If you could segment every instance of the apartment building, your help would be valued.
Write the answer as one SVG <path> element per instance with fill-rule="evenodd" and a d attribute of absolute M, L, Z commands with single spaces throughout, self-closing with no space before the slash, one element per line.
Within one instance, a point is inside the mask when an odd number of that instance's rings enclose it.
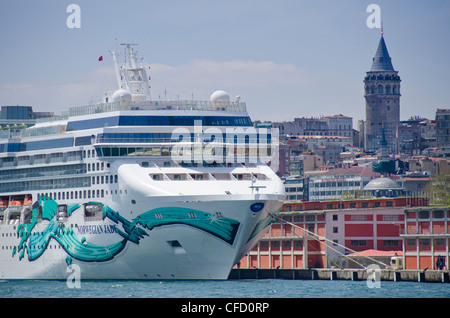
<path fill-rule="evenodd" d="M 272 223 L 268 232 L 240 262 L 240 268 L 324 268 L 333 266 L 340 267 L 346 264 L 346 254 L 373 249 L 381 251 L 397 251 L 401 252 L 404 244 L 401 235 L 406 227 L 404 209 L 408 206 L 419 206 L 428 205 L 428 201 L 424 199 L 398 198 L 374 198 L 365 200 L 330 201 L 318 202 L 289 202 L 285 203 L 278 218 Z"/>
<path fill-rule="evenodd" d="M 404 261 L 406 269 L 425 270 L 426 268 L 431 270 L 448 269 L 449 262 L 450 242 L 450 207 L 429 206 L 420 208 L 409 208 L 404 210 L 404 225 L 400 236 L 403 240 Z"/>

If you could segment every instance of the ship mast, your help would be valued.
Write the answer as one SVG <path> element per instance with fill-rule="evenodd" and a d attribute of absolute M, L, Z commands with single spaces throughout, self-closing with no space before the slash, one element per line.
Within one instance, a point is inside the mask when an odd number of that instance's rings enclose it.
<path fill-rule="evenodd" d="M 120 66 L 119 65 L 116 52 L 112 51 L 111 53 L 113 58 L 116 74 L 116 79 L 118 84 L 118 88 L 128 91 L 131 95 L 133 101 L 148 101 L 151 99 L 149 82 L 149 78 L 147 75 L 146 69 L 142 63 L 142 59 L 137 58 L 137 53 L 134 48 L 138 44 L 128 43 L 120 43 L 125 47 L 124 56 L 124 64 Z"/>

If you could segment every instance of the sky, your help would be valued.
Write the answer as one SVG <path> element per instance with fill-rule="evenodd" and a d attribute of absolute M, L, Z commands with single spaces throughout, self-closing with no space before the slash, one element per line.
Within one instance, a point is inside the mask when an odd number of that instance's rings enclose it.
<path fill-rule="evenodd" d="M 450 108 L 450 1 L 386 0 L 316 0 L 163 0 L 0 0 L 0 105 L 31 105 L 35 111 L 52 111 L 57 113 L 70 107 L 85 105 L 102 99 L 106 91 L 117 89 L 110 50 L 123 51 L 120 42 L 137 43 L 138 53 L 150 67 L 152 99 L 185 99 L 208 100 L 215 90 L 226 90 L 233 101 L 236 96 L 245 102 L 252 120 L 291 121 L 297 117 L 326 116 L 340 114 L 353 117 L 354 129 L 359 119 L 365 119 L 365 105 L 363 87 L 364 76 L 370 69 L 380 38 L 380 28 L 369 28 L 367 21 L 374 11 L 366 12 L 370 3 L 379 5 L 385 41 L 395 69 L 401 78 L 400 120 L 405 120 L 416 115 L 434 120 L 436 108 Z M 70 4 L 77 4 L 80 9 L 79 28 L 69 28 L 66 21 L 73 12 L 67 9 Z"/>

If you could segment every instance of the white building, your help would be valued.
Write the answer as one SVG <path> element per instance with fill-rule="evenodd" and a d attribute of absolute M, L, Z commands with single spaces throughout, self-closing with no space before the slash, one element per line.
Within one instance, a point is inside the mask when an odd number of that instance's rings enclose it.
<path fill-rule="evenodd" d="M 354 197 L 363 193 L 363 188 L 372 180 L 380 177 L 380 174 L 373 172 L 371 167 L 359 166 L 353 166 L 348 168 L 338 168 L 327 171 L 319 175 L 312 175 L 309 180 L 309 201 L 316 201 L 333 200 Z"/>

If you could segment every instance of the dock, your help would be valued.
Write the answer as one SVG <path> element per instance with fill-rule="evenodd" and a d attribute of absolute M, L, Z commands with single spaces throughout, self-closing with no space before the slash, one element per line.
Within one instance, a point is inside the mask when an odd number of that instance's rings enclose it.
<path fill-rule="evenodd" d="M 392 270 L 382 269 L 372 272 L 362 269 L 255 269 L 257 268 L 245 269 L 242 268 L 238 269 L 234 268 L 230 273 L 228 279 L 232 280 L 247 279 L 278 279 L 301 280 L 340 280 L 365 281 L 375 276 L 381 281 L 405 281 L 422 282 L 449 283 L 449 270 Z"/>

